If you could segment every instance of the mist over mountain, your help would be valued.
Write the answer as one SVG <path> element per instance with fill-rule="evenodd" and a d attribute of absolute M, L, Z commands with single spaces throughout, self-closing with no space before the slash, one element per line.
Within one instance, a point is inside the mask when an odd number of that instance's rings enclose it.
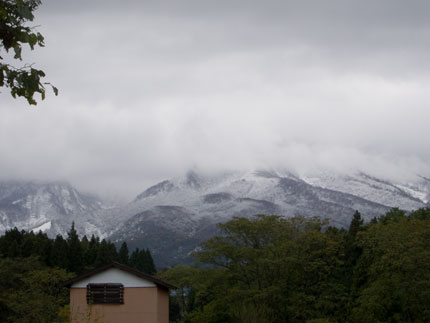
<path fill-rule="evenodd" d="M 162 181 L 148 188 L 136 196 L 131 202 L 120 205 L 113 205 L 94 196 L 81 193 L 69 184 L 64 182 L 41 183 L 17 181 L 5 181 L 0 183 L 0 232 L 16 227 L 24 230 L 43 231 L 53 238 L 58 233 L 64 236 L 74 222 L 80 235 L 94 235 L 118 242 L 127 240 L 130 250 L 136 247 L 150 248 L 158 265 L 164 266 L 190 260 L 189 255 L 197 246 L 217 232 L 216 224 L 227 221 L 235 216 L 248 217 L 258 214 L 273 214 L 287 217 L 300 216 L 309 217 L 318 216 L 329 220 L 330 224 L 340 227 L 348 225 L 355 210 L 360 211 L 365 220 L 382 215 L 391 208 L 396 207 L 406 210 L 412 210 L 428 206 L 430 198 L 430 179 L 420 176 L 413 182 L 392 182 L 359 172 L 346 175 L 327 171 L 305 176 L 300 176 L 287 171 L 259 170 L 253 171 L 225 172 L 213 175 L 190 171 L 183 176 Z"/>
<path fill-rule="evenodd" d="M 0 234 L 6 230 L 16 227 L 21 230 L 33 231 L 37 232 L 40 230 L 47 233 L 52 237 L 58 234 L 65 236 L 73 221 L 81 234 L 90 234 L 103 235 L 102 225 L 94 215 L 98 211 L 100 211 L 110 207 L 108 203 L 92 195 L 82 193 L 78 191 L 67 182 L 44 182 L 4 181 L 0 183 Z"/>
<path fill-rule="evenodd" d="M 333 226 L 344 227 L 348 225 L 355 210 L 360 211 L 366 220 L 382 215 L 392 207 L 397 207 L 407 210 L 412 210 L 428 205 L 430 189 L 430 181 L 424 177 L 413 183 L 394 183 L 362 173 L 347 175 L 325 172 L 321 173 L 317 176 L 301 177 L 288 172 L 261 171 L 249 172 L 232 172 L 214 176 L 207 176 L 191 171 L 184 176 L 161 182 L 149 188 L 140 194 L 124 208 L 109 210 L 111 227 L 116 228 L 107 235 L 115 241 L 126 240 L 132 247 L 144 245 L 153 250 L 154 257 L 159 264 L 168 265 L 183 261 L 196 246 L 217 232 L 216 223 L 226 221 L 235 216 L 249 217 L 258 214 L 274 214 L 287 217 L 298 216 L 310 217 L 317 216 L 328 219 Z M 122 213 L 121 221 L 117 218 L 112 215 Z"/>

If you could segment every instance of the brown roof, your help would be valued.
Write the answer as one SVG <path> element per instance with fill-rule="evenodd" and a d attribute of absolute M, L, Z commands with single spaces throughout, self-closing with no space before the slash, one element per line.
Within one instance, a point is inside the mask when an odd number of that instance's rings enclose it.
<path fill-rule="evenodd" d="M 72 284 L 73 284 L 85 278 L 89 277 L 106 270 L 112 268 L 116 268 L 129 273 L 138 277 L 152 282 L 158 286 L 167 289 L 176 289 L 176 286 L 172 285 L 168 283 L 151 276 L 119 263 L 113 262 L 114 263 L 107 264 L 103 266 L 87 272 L 64 282 L 63 285 L 70 288 Z"/>

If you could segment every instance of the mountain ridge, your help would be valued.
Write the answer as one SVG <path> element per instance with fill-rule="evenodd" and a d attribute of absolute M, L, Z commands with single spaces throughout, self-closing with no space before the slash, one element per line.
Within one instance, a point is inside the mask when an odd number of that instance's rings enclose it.
<path fill-rule="evenodd" d="M 189 258 L 189 253 L 203 241 L 217 233 L 216 223 L 227 221 L 236 216 L 250 217 L 257 214 L 274 214 L 287 217 L 298 216 L 310 217 L 317 216 L 328 219 L 333 226 L 346 227 L 356 209 L 367 220 L 381 215 L 393 207 L 410 210 L 429 206 L 430 180 L 424 177 L 413 183 L 392 182 L 359 172 L 346 175 L 327 172 L 312 176 L 300 176 L 291 172 L 270 170 L 259 170 L 250 172 L 228 172 L 217 175 L 203 175 L 191 170 L 183 176 L 162 181 L 141 192 L 131 202 L 118 206 L 109 205 L 96 197 L 81 193 L 68 183 L 62 182 L 41 183 L 9 181 L 0 183 L 0 233 L 15 226 L 27 230 L 41 230 L 52 236 L 58 234 L 65 235 L 74 221 L 80 235 L 95 235 L 118 242 L 127 241 L 131 249 L 135 247 L 151 249 L 158 264 L 164 266 Z"/>
<path fill-rule="evenodd" d="M 124 214 L 125 221 L 117 224 L 109 236 L 116 241 L 125 240 L 130 242 L 132 246 L 145 245 L 155 251 L 154 258 L 165 265 L 172 265 L 170 260 L 178 258 L 185 259 L 198 244 L 216 233 L 216 223 L 226 221 L 235 216 L 249 217 L 256 214 L 275 214 L 288 217 L 295 216 L 318 216 L 328 219 L 332 225 L 343 227 L 348 225 L 355 210 L 360 211 L 366 220 L 385 214 L 391 207 L 398 207 L 410 210 L 427 206 L 427 200 L 421 200 L 391 183 L 360 173 L 347 177 L 338 176 L 337 181 L 324 179 L 320 180 L 317 185 L 310 183 L 310 178 L 302 178 L 291 173 L 279 173 L 275 171 L 256 171 L 254 172 L 234 172 L 212 177 L 189 173 L 182 177 L 163 181 L 145 190 L 133 201 Z M 173 228 L 166 219 L 156 224 L 141 214 L 158 214 L 160 220 L 165 216 L 159 209 L 160 205 L 170 208 L 181 207 L 182 217 L 192 224 L 193 230 Z M 160 244 L 153 244 L 159 235 L 174 236 L 183 235 L 182 243 Z M 413 191 L 413 186 L 405 184 L 407 188 Z M 430 190 L 419 192 L 424 196 Z"/>
<path fill-rule="evenodd" d="M 103 233 L 98 229 L 99 223 L 93 215 L 98 211 L 109 207 L 101 199 L 89 194 L 84 194 L 78 191 L 69 183 L 62 181 L 47 182 L 21 181 L 4 181 L 0 183 L 0 233 L 5 231 L 14 227 L 29 231 L 36 231 L 41 230 L 48 233 L 52 236 L 58 234 L 65 235 L 71 226 L 71 222 L 75 222 L 78 230 L 85 234 L 96 234 L 100 235 Z"/>

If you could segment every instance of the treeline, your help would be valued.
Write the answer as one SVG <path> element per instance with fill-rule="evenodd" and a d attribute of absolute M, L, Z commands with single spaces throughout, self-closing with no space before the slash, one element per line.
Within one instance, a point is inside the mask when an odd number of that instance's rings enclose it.
<path fill-rule="evenodd" d="M 130 254 L 126 243 L 124 241 L 118 251 L 113 243 L 93 236 L 89 239 L 85 236 L 80 240 L 73 224 L 65 239 L 60 234 L 54 239 L 50 239 L 46 234 L 21 231 L 15 228 L 6 232 L 0 239 L 0 322 L 28 323 L 33 322 L 69 322 L 69 290 L 63 286 L 63 282 L 86 271 L 111 262 L 116 261 L 152 275 L 157 272 L 149 249 L 136 249 Z"/>
<path fill-rule="evenodd" d="M 241 322 L 255 323 L 296 322 L 323 323 L 336 322 L 430 322 L 430 209 L 420 209 L 407 215 L 404 211 L 393 209 L 385 215 L 364 224 L 359 212 L 355 213 L 348 229 L 340 229 L 330 226 L 319 218 L 287 218 L 261 215 L 251 219 L 236 218 L 219 226 L 223 234 L 207 241 L 195 255 L 203 266 L 198 267 L 178 266 L 159 273 L 159 277 L 167 280 L 179 287 L 171 299 L 171 322 L 197 322 L 218 323 Z"/>
<path fill-rule="evenodd" d="M 93 236 L 89 239 L 85 236 L 80 240 L 75 228 L 73 224 L 65 239 L 61 235 L 57 235 L 55 239 L 51 239 L 44 233 L 39 230 L 39 233 L 20 231 L 16 228 L 7 231 L 4 235 L 0 237 L 0 258 L 26 258 L 32 256 L 37 257 L 41 263 L 49 267 L 56 267 L 61 268 L 78 275 L 84 272 L 115 261 L 124 264 L 151 275 L 156 274 L 156 268 L 151 254 L 149 250 L 136 248 L 130 255 L 126 242 L 123 242 L 119 250 L 115 246 L 112 242 Z"/>

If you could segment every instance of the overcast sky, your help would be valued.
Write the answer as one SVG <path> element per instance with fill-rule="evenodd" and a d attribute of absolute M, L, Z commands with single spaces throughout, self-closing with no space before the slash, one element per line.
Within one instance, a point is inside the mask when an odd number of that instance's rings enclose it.
<path fill-rule="evenodd" d="M 254 1 L 180 1 L 45 0 L 35 14 L 40 31 L 45 37 L 46 47 L 24 53 L 24 60 L 44 70 L 48 80 L 60 89 L 59 97 L 51 94 L 36 107 L 29 107 L 23 99 L 14 100 L 4 88 L 0 94 L 0 177 L 39 180 L 68 180 L 82 190 L 131 198 L 150 185 L 193 168 L 203 171 L 231 169 L 287 168 L 303 174 L 326 168 L 341 171 L 362 170 L 381 177 L 405 180 L 416 174 L 430 175 L 430 59 L 430 2 L 426 0 L 332 1 Z"/>

